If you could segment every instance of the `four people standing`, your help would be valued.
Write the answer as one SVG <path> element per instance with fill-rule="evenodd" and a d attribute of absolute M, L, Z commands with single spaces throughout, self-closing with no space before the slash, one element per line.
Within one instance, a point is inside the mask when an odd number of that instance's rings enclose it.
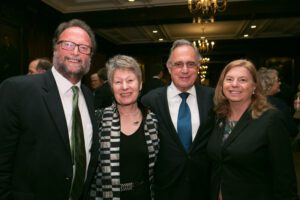
<path fill-rule="evenodd" d="M 290 145 L 288 129 L 285 125 L 283 117 L 278 110 L 272 109 L 266 98 L 262 93 L 262 89 L 257 74 L 255 67 L 252 63 L 246 60 L 235 60 L 226 65 L 221 74 L 215 90 L 214 103 L 217 120 L 213 131 L 209 140 L 207 149 L 209 156 L 213 163 L 212 169 L 211 190 L 211 199 L 216 200 L 242 200 L 267 200 L 298 199 L 297 186 L 292 154 Z"/>
<path fill-rule="evenodd" d="M 171 76 L 172 82 L 169 86 L 152 90 L 142 97 L 142 103 L 148 107 L 155 113 L 158 119 L 159 127 L 160 148 L 157 161 L 155 165 L 154 184 L 156 200 L 165 200 L 169 199 L 176 200 L 189 200 L 200 199 L 205 200 L 209 198 L 210 166 L 206 151 L 206 146 L 207 142 L 213 122 L 211 113 L 213 104 L 213 89 L 194 84 L 197 77 L 200 56 L 198 50 L 188 40 L 178 40 L 173 43 L 167 63 L 168 70 Z"/>
<path fill-rule="evenodd" d="M 89 71 L 92 55 L 96 47 L 95 37 L 90 27 L 80 20 L 75 19 L 59 25 L 53 39 L 53 68 L 45 73 L 31 77 L 25 76 L 14 77 L 4 81 L 0 87 L 0 199 L 70 199 L 74 200 L 85 199 L 162 200 L 191 200 L 196 199 L 209 200 L 239 200 L 298 199 L 296 179 L 288 134 L 282 115 L 268 104 L 261 87 L 254 65 L 246 60 L 236 60 L 229 63 L 222 72 L 215 91 L 211 88 L 195 84 L 197 78 L 200 56 L 198 50 L 188 40 L 177 40 L 173 43 L 167 63 L 167 67 L 172 79 L 171 85 L 152 90 L 143 97 L 142 101 L 147 109 L 138 102 L 142 84 L 142 73 L 136 60 L 131 57 L 123 55 L 114 56 L 106 63 L 108 78 L 115 100 L 111 106 L 96 111 L 98 130 L 94 116 L 92 93 L 81 82 L 81 78 Z"/>
<path fill-rule="evenodd" d="M 89 180 L 90 174 L 90 166 L 94 166 L 97 158 L 97 126 L 94 117 L 94 110 L 92 104 L 93 98 L 89 89 L 81 83 L 81 78 L 89 71 L 92 55 L 96 47 L 95 37 L 90 27 L 80 20 L 75 19 L 67 22 L 61 23 L 56 30 L 53 40 L 53 65 L 52 69 L 43 74 L 32 76 L 22 76 L 10 78 L 3 82 L 0 87 L 0 189 L 0 199 L 12 199 L 16 200 L 33 199 L 54 200 L 67 199 L 78 200 L 83 190 L 85 180 Z"/>
<path fill-rule="evenodd" d="M 109 199 L 136 200 L 147 200 L 154 199 L 153 186 L 153 180 L 154 166 L 159 148 L 159 141 L 157 131 L 157 120 L 154 114 L 138 103 L 138 99 L 142 86 L 142 75 L 141 70 L 136 60 L 131 57 L 123 55 L 116 55 L 108 61 L 106 65 L 108 77 L 108 81 L 111 87 L 114 96 L 115 102 L 110 106 L 96 111 L 99 125 L 99 129 L 100 145 L 98 163 L 94 179 L 92 183 L 90 195 L 90 199 Z"/>

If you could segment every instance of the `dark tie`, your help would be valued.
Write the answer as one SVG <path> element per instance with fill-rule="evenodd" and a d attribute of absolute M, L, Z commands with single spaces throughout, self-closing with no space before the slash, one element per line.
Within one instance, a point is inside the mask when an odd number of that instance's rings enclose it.
<path fill-rule="evenodd" d="M 75 165 L 75 170 L 72 185 L 71 191 L 70 195 L 72 200 L 78 200 L 81 194 L 83 187 L 85 178 L 86 162 L 85 145 L 84 140 L 82 123 L 79 109 L 78 105 L 79 89 L 77 86 L 72 86 L 73 96 L 72 109 L 72 125 L 71 146 L 71 151 L 73 164 Z"/>
<path fill-rule="evenodd" d="M 186 104 L 186 100 L 189 95 L 189 93 L 182 93 L 178 95 L 182 98 L 182 101 L 180 105 L 179 110 L 177 122 L 177 129 L 179 137 L 187 153 L 189 151 L 192 141 L 192 135 L 191 118 L 191 114 L 190 109 L 187 103 Z"/>

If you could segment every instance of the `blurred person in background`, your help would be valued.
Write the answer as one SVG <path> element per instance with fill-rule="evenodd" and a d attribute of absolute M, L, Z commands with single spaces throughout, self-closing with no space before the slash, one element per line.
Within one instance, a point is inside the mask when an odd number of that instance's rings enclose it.
<path fill-rule="evenodd" d="M 37 74 L 44 73 L 49 70 L 51 69 L 52 65 L 52 63 L 48 60 L 50 59 L 44 58 L 39 58 L 32 60 L 29 64 L 28 69 L 28 73 L 29 75 L 33 74 Z"/>
<path fill-rule="evenodd" d="M 280 93 L 280 85 L 281 83 L 278 75 L 278 71 L 276 69 L 261 67 L 258 71 L 258 76 L 260 80 L 262 86 L 262 90 L 263 94 L 267 96 L 267 101 L 273 106 L 282 112 L 285 117 L 287 125 L 289 129 L 290 136 L 294 137 L 297 135 L 298 131 L 295 122 L 294 122 L 290 108 L 285 102 L 285 101 L 275 96 L 279 91 Z"/>
<path fill-rule="evenodd" d="M 90 86 L 94 96 L 95 96 L 95 91 L 104 84 L 103 83 L 103 82 L 100 78 L 98 74 L 99 73 L 92 73 L 90 76 Z"/>
<path fill-rule="evenodd" d="M 111 87 L 108 81 L 107 80 L 107 70 L 105 66 L 97 71 L 98 76 L 102 82 L 103 84 L 94 91 L 95 95 L 94 96 L 94 105 L 95 109 L 105 108 L 106 107 L 110 106 L 113 102 L 114 98 L 111 89 Z"/>

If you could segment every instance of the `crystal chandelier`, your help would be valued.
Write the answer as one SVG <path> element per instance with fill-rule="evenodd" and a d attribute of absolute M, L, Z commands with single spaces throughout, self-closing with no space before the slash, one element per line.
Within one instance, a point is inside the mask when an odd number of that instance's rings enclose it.
<path fill-rule="evenodd" d="M 194 16 L 193 21 L 194 23 L 213 22 L 214 22 L 214 16 L 218 10 L 220 12 L 225 11 L 227 4 L 227 0 L 188 0 L 188 6 L 189 10 L 193 15 Z"/>
<path fill-rule="evenodd" d="M 207 39 L 203 36 L 201 37 L 200 38 L 200 39 L 196 41 L 193 41 L 194 46 L 198 48 L 201 54 L 202 53 L 207 53 L 213 49 L 215 44 L 215 42 L 213 41 L 208 41 L 208 39 Z"/>
<path fill-rule="evenodd" d="M 202 27 L 202 35 L 199 40 L 193 41 L 193 45 L 199 49 L 200 53 L 204 54 L 209 52 L 210 51 L 214 48 L 215 43 L 214 41 L 210 41 L 203 35 L 205 35 L 204 32 L 204 27 Z"/>

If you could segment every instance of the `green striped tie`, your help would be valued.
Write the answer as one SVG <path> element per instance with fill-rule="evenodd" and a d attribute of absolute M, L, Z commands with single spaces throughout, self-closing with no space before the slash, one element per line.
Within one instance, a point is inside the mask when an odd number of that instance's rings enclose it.
<path fill-rule="evenodd" d="M 73 164 L 75 165 L 75 170 L 73 179 L 72 184 L 71 192 L 70 195 L 72 200 L 78 200 L 82 192 L 85 178 L 86 162 L 86 158 L 85 147 L 83 131 L 82 123 L 79 109 L 78 105 L 79 89 L 77 86 L 72 86 L 73 95 L 72 112 L 72 125 L 71 146 L 71 151 Z"/>

